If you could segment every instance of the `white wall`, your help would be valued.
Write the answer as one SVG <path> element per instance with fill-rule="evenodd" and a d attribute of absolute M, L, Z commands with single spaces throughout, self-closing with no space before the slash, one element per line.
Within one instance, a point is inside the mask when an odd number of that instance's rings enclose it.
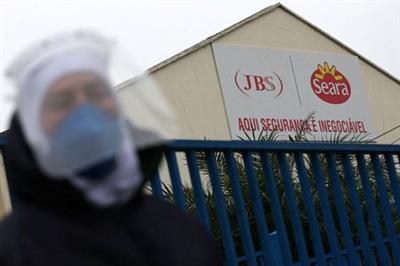
<path fill-rule="evenodd" d="M 0 152 L 0 219 L 9 212 L 11 211 L 10 196 L 9 197 L 8 187 L 6 179 L 6 177 L 4 165 L 2 154 Z"/>

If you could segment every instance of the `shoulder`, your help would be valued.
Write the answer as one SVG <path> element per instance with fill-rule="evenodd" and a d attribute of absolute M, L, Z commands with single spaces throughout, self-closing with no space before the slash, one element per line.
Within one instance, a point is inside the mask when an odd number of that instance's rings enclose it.
<path fill-rule="evenodd" d="M 158 220 L 171 223 L 170 226 L 174 226 L 174 224 L 187 224 L 191 227 L 202 227 L 202 226 L 195 216 L 181 209 L 176 205 L 155 196 L 144 195 L 141 200 L 141 205 L 137 208 L 135 216 L 140 216 L 139 220 L 140 219 L 144 219 L 150 222 L 151 221 Z"/>
<path fill-rule="evenodd" d="M 16 218 L 14 213 L 12 213 L 4 217 L 0 222 L 0 250 L 3 246 L 3 243 L 7 242 L 9 239 L 15 237 L 14 235 L 16 230 L 15 231 L 16 225 Z"/>
<path fill-rule="evenodd" d="M 223 265 L 222 260 L 219 252 L 211 236 L 195 215 L 182 210 L 175 205 L 153 196 L 144 196 L 142 199 L 142 204 L 128 215 L 129 226 L 131 235 L 135 238 L 140 246 L 147 247 L 150 251 L 152 260 L 157 260 L 152 265 L 164 265 L 162 260 L 177 262 L 173 265 Z"/>

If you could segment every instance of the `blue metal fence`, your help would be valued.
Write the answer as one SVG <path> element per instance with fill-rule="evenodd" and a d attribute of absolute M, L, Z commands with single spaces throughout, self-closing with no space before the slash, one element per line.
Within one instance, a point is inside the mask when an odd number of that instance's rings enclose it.
<path fill-rule="evenodd" d="M 160 180 L 159 173 L 151 182 L 151 187 L 154 194 L 174 201 L 180 208 L 197 214 L 206 227 L 214 236 L 225 253 L 226 265 L 400 265 L 400 186 L 399 182 L 400 172 L 399 159 L 400 145 L 375 145 L 267 142 L 221 141 L 175 141 L 168 145 L 166 155 L 167 169 Z"/>

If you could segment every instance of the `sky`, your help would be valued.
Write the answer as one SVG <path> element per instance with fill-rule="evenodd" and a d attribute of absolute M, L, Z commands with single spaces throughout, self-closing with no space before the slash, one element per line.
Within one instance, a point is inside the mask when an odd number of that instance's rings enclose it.
<path fill-rule="evenodd" d="M 15 92 L 3 75 L 7 65 L 23 48 L 35 41 L 57 32 L 82 28 L 93 29 L 113 38 L 123 47 L 122 51 L 140 70 L 144 70 L 178 53 L 183 50 L 268 6 L 276 3 L 276 1 L 162 1 L 83 0 L 77 1 L 42 0 L 20 1 L 0 0 L 0 131 L 7 129 L 10 115 L 14 107 Z M 307 20 L 358 52 L 400 80 L 400 0 L 383 1 L 321 1 L 282 1 L 281 3 Z"/>

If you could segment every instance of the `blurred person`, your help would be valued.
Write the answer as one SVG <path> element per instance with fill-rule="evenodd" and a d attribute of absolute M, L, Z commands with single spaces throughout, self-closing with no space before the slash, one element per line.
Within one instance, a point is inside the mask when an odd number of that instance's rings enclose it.
<path fill-rule="evenodd" d="M 20 55 L 10 67 L 9 74 L 18 88 L 17 108 L 11 122 L 4 154 L 7 173 L 10 177 L 10 186 L 15 197 L 13 212 L 0 223 L 0 266 L 76 266 L 136 266 L 147 265 L 206 266 L 222 265 L 221 259 L 212 240 L 197 220 L 174 206 L 153 196 L 143 194 L 143 187 L 148 178 L 153 176 L 160 162 L 163 150 L 162 141 L 153 141 L 158 139 L 157 133 L 136 126 L 125 119 L 115 93 L 111 87 L 108 72 L 110 49 L 109 40 L 92 32 L 85 31 L 58 35 L 32 47 Z"/>

